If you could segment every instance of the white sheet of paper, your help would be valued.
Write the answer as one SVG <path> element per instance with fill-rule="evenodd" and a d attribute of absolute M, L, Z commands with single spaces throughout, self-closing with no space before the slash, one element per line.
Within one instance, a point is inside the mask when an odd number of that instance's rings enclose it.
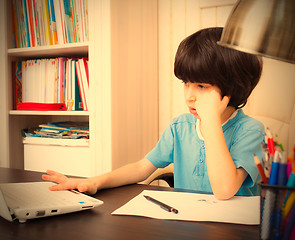
<path fill-rule="evenodd" d="M 158 219 L 180 220 L 195 221 L 202 221 L 221 222 L 242 224 L 257 225 L 260 223 L 260 196 L 249 197 L 235 196 L 229 200 L 222 201 L 218 200 L 212 195 L 192 193 L 182 192 L 172 192 L 162 191 L 144 190 L 144 191 L 124 205 L 112 213 L 114 215 L 131 215 L 148 217 Z M 172 207 L 178 210 L 178 214 L 166 211 L 156 204 L 146 199 L 143 195 L 147 195 Z"/>

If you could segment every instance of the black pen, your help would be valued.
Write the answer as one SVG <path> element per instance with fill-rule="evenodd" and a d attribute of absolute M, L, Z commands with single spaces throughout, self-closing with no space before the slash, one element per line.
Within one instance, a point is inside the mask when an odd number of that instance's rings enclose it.
<path fill-rule="evenodd" d="M 145 198 L 150 201 L 158 205 L 162 208 L 170 212 L 174 212 L 176 215 L 178 212 L 178 210 L 174 208 L 159 201 L 149 196 L 144 195 Z"/>

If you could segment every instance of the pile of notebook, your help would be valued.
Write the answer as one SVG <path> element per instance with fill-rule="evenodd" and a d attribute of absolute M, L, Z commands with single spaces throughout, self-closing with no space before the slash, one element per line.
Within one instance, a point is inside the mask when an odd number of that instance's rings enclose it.
<path fill-rule="evenodd" d="M 22 134 L 26 137 L 36 137 L 49 138 L 70 139 L 79 139 L 83 138 L 85 139 L 89 139 L 89 123 L 87 122 L 77 122 L 68 121 L 64 122 L 52 122 L 44 124 L 40 124 L 38 127 L 30 129 L 24 129 Z"/>

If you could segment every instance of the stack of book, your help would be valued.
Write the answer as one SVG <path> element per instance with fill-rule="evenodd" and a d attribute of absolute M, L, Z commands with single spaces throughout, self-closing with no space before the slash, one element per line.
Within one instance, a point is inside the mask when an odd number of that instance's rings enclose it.
<path fill-rule="evenodd" d="M 69 43 L 80 42 L 87 42 L 89 38 L 88 35 L 88 21 L 87 0 L 12 0 L 12 16 L 14 39 L 14 47 L 20 48 Z"/>
<path fill-rule="evenodd" d="M 45 138 L 66 139 L 89 139 L 89 123 L 87 122 L 77 122 L 68 121 L 64 122 L 52 122 L 44 124 L 40 124 L 37 128 L 29 129 L 25 129 L 23 130 L 23 134 L 25 137 L 27 142 L 32 138 Z"/>
<path fill-rule="evenodd" d="M 23 61 L 17 61 L 12 63 L 13 109 L 19 109 L 16 107 L 22 103 L 63 103 L 66 105 L 66 109 L 75 111 L 80 110 L 88 111 L 89 78 L 88 58 L 82 58 L 78 59 L 66 58 L 60 57 L 62 58 L 29 60 Z M 35 110 L 33 109 L 25 109 L 28 110 Z"/>

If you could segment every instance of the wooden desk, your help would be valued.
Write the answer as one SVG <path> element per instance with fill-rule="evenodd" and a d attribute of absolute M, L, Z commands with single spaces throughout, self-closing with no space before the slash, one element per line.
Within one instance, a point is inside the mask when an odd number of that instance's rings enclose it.
<path fill-rule="evenodd" d="M 114 216 L 110 214 L 115 210 L 120 207 L 145 189 L 158 190 L 173 191 L 173 188 L 168 188 L 135 184 L 127 186 L 111 189 L 99 191 L 94 197 L 103 200 L 104 204 L 96 209 L 52 217 L 30 220 L 22 224 L 17 221 L 9 222 L 0 217 L 0 239 L 19 240 L 32 240 L 36 239 L 41 240 L 60 240 L 74 239 L 83 240 L 125 240 L 143 240 L 147 239 L 156 240 L 162 240 L 167 239 L 171 240 L 202 239 L 216 240 L 220 239 L 224 240 L 243 239 L 247 240 L 254 239 L 259 239 L 259 226 L 252 226 L 222 223 L 204 222 L 193 222 L 181 221 L 161 220 L 132 216 Z M 35 172 L 12 169 L 0 168 L 0 183 L 13 182 L 20 182 L 41 181 L 41 173 Z"/>

